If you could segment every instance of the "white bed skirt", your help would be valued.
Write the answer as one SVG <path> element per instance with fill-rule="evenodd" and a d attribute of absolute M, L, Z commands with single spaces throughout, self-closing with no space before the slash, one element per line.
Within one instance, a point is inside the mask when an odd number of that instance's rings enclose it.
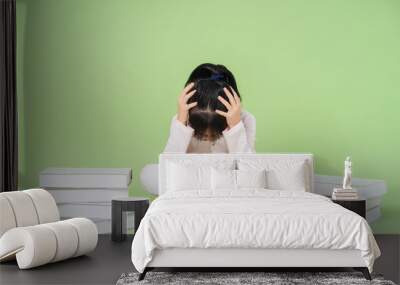
<path fill-rule="evenodd" d="M 169 248 L 171 249 L 155 250 L 153 259 L 146 267 L 366 267 L 365 261 L 362 259 L 360 250 L 340 250 L 318 249 L 221 249 L 217 249 Z"/>

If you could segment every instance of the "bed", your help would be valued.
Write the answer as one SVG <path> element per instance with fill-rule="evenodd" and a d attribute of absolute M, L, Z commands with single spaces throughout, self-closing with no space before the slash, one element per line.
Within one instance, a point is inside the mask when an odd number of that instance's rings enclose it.
<path fill-rule="evenodd" d="M 138 279 L 143 279 L 147 271 L 154 268 L 191 267 L 229 267 L 241 270 L 245 268 L 296 267 L 351 267 L 362 271 L 366 278 L 370 280 L 374 261 L 380 253 L 368 223 L 360 216 L 332 202 L 329 198 L 313 193 L 313 177 L 314 173 L 313 156 L 309 154 L 161 154 L 159 160 L 159 197 L 154 200 L 142 221 L 132 243 L 132 261 L 136 269 L 141 273 Z"/>

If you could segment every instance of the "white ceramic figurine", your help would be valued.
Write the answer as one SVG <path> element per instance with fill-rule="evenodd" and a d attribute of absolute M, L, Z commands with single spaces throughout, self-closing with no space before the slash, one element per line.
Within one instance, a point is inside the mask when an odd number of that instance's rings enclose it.
<path fill-rule="evenodd" d="M 352 165 L 351 158 L 348 156 L 345 161 L 344 164 L 345 167 L 344 171 L 343 188 L 344 189 L 352 189 L 351 183 L 352 177 Z"/>

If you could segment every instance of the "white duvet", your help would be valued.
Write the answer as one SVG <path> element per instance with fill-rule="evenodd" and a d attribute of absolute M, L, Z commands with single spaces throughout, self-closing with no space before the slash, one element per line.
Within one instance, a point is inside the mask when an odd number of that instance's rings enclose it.
<path fill-rule="evenodd" d="M 176 248 L 278 248 L 324 249 L 359 249 L 367 267 L 372 271 L 374 260 L 381 254 L 367 222 L 358 215 L 334 203 L 327 198 L 320 195 L 305 192 L 249 189 L 240 191 L 211 193 L 194 191 L 186 191 L 166 193 L 154 200 L 142 221 L 134 238 L 132 246 L 132 261 L 136 269 L 141 273 L 151 260 L 155 249 Z"/>

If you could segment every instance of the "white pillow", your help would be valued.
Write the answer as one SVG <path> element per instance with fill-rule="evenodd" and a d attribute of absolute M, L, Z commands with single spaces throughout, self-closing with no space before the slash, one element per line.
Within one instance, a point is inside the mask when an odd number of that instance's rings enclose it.
<path fill-rule="evenodd" d="M 211 174 L 210 176 L 211 167 L 204 166 L 186 165 L 170 162 L 168 163 L 167 180 L 167 191 L 174 191 L 197 190 L 207 190 L 211 188 Z"/>
<path fill-rule="evenodd" d="M 211 189 L 214 190 L 222 189 L 229 190 L 236 190 L 236 170 L 226 169 L 220 169 L 212 168 L 211 171 Z"/>
<path fill-rule="evenodd" d="M 263 160 L 242 159 L 238 161 L 238 168 L 241 170 L 259 170 L 266 169 L 267 173 L 267 189 L 279 190 L 302 191 L 310 191 L 311 187 L 307 178 L 308 174 L 308 169 L 307 165 L 305 161 L 281 160 Z"/>
<path fill-rule="evenodd" d="M 264 169 L 260 170 L 236 170 L 236 175 L 237 187 L 238 189 L 243 188 L 267 188 L 267 171 Z"/>
<path fill-rule="evenodd" d="M 306 170 L 304 162 L 292 165 L 293 167 L 282 170 L 275 169 L 271 171 L 268 171 L 268 188 L 273 189 L 279 190 L 302 191 L 307 191 Z"/>
<path fill-rule="evenodd" d="M 267 188 L 267 173 L 265 169 L 259 170 L 253 170 L 249 171 L 245 170 L 239 170 L 219 169 L 211 168 L 211 186 L 212 190 L 237 190 L 243 188 Z"/>

